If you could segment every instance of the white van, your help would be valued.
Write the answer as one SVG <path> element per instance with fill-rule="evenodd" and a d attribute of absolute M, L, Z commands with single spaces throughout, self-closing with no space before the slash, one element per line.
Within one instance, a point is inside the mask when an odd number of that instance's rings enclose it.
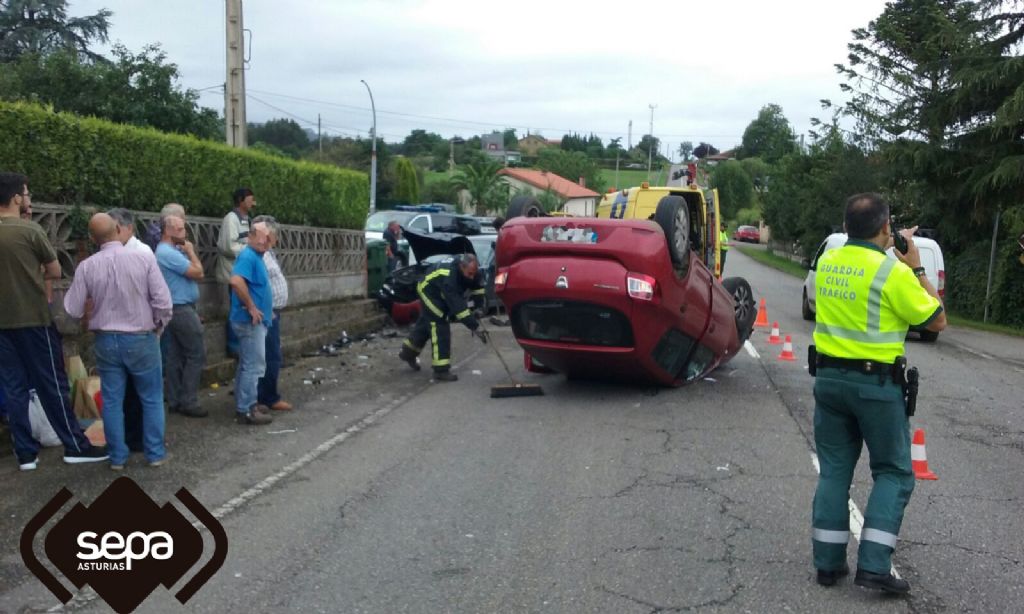
<path fill-rule="evenodd" d="M 815 317 L 815 281 L 817 264 L 822 255 L 827 251 L 841 247 L 846 243 L 848 236 L 844 233 L 834 233 L 825 239 L 819 247 L 814 257 L 810 262 L 809 269 L 803 286 L 802 307 L 802 315 L 805 320 L 813 321 Z M 927 278 L 937 290 L 940 297 L 944 297 L 945 287 L 945 273 L 943 255 L 941 249 L 935 240 L 915 235 L 913 240 L 920 253 L 921 259 L 921 264 L 925 269 Z M 922 341 L 935 341 L 939 333 L 916 327 L 910 327 L 912 331 L 918 332 Z M 886 253 L 891 258 L 896 259 L 892 247 Z"/>

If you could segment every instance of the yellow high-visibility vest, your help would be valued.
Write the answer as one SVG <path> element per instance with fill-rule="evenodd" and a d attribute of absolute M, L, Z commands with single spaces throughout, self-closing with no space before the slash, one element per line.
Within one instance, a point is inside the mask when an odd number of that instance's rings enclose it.
<path fill-rule="evenodd" d="M 941 303 L 924 289 L 908 266 L 892 258 L 873 243 L 851 238 L 843 247 L 825 252 L 818 260 L 815 281 L 816 325 L 813 337 L 817 351 L 832 357 L 860 359 L 891 363 L 904 352 L 904 341 L 910 325 L 925 325 L 941 311 Z"/>

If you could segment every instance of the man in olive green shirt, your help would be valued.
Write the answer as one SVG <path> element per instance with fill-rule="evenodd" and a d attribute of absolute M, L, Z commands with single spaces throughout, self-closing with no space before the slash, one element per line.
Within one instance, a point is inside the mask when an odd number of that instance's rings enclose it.
<path fill-rule="evenodd" d="M 64 462 L 71 464 L 103 461 L 107 459 L 105 451 L 90 445 L 73 413 L 65 370 L 60 337 L 53 326 L 46 295 L 44 279 L 60 279 L 61 271 L 56 255 L 44 231 L 38 224 L 20 218 L 21 209 L 29 206 L 31 197 L 25 176 L 14 173 L 0 173 L 0 296 L 4 296 L 4 307 L 0 312 L 0 382 L 4 389 L 16 456 L 22 471 L 34 470 L 37 466 L 39 443 L 33 439 L 28 415 L 29 389 L 35 389 L 51 425 L 64 445 Z"/>

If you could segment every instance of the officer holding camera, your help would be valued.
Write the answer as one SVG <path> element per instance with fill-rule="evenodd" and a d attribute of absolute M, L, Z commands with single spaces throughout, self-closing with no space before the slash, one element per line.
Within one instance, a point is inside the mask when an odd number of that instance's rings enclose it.
<path fill-rule="evenodd" d="M 915 481 L 911 463 L 909 421 L 916 395 L 916 369 L 907 370 L 903 344 L 909 327 L 917 324 L 935 332 L 945 329 L 946 317 L 936 289 L 928 281 L 912 236 L 916 228 L 893 232 L 888 205 L 879 194 L 867 193 L 849 197 L 845 212 L 845 229 L 849 237 L 844 247 L 826 252 L 819 259 L 816 278 L 816 325 L 809 358 L 809 370 L 816 376 L 814 428 L 815 443 L 820 463 L 820 476 L 813 504 L 813 555 L 819 585 L 830 586 L 849 573 L 845 551 L 849 540 L 849 489 L 863 443 L 867 444 L 874 483 L 864 515 L 855 584 L 892 593 L 907 593 L 910 584 L 892 575 L 891 557 Z M 887 256 L 885 250 L 894 245 L 898 262 Z"/>

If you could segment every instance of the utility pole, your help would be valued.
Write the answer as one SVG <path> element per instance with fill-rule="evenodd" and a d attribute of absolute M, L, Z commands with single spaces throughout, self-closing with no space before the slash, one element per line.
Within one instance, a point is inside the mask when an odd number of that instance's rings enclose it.
<path fill-rule="evenodd" d="M 626 150 L 629 151 L 632 149 L 631 139 L 632 131 L 632 124 L 633 124 L 632 120 L 629 120 L 627 138 L 627 146 Z"/>
<path fill-rule="evenodd" d="M 650 139 L 648 150 L 649 156 L 647 172 L 648 172 L 648 181 L 650 181 L 650 177 L 652 162 L 652 157 L 654 145 L 653 126 L 653 122 L 654 110 L 657 105 L 649 104 L 650 112 L 651 110 L 650 119 Z"/>
<path fill-rule="evenodd" d="M 319 158 L 322 162 L 322 143 L 321 120 L 321 116 L 318 112 L 318 131 L 317 129 L 318 141 Z"/>
<path fill-rule="evenodd" d="M 247 147 L 246 122 L 246 102 L 244 65 L 245 57 L 243 41 L 244 34 L 242 0 L 226 0 L 226 65 L 225 110 L 226 141 L 229 146 L 241 148 Z"/>
<path fill-rule="evenodd" d="M 376 142 L 377 139 L 375 106 L 371 88 L 365 80 L 360 80 L 366 87 L 370 97 L 373 120 L 371 154 L 371 188 L 369 210 L 370 215 L 374 214 L 376 210 L 377 165 Z"/>

